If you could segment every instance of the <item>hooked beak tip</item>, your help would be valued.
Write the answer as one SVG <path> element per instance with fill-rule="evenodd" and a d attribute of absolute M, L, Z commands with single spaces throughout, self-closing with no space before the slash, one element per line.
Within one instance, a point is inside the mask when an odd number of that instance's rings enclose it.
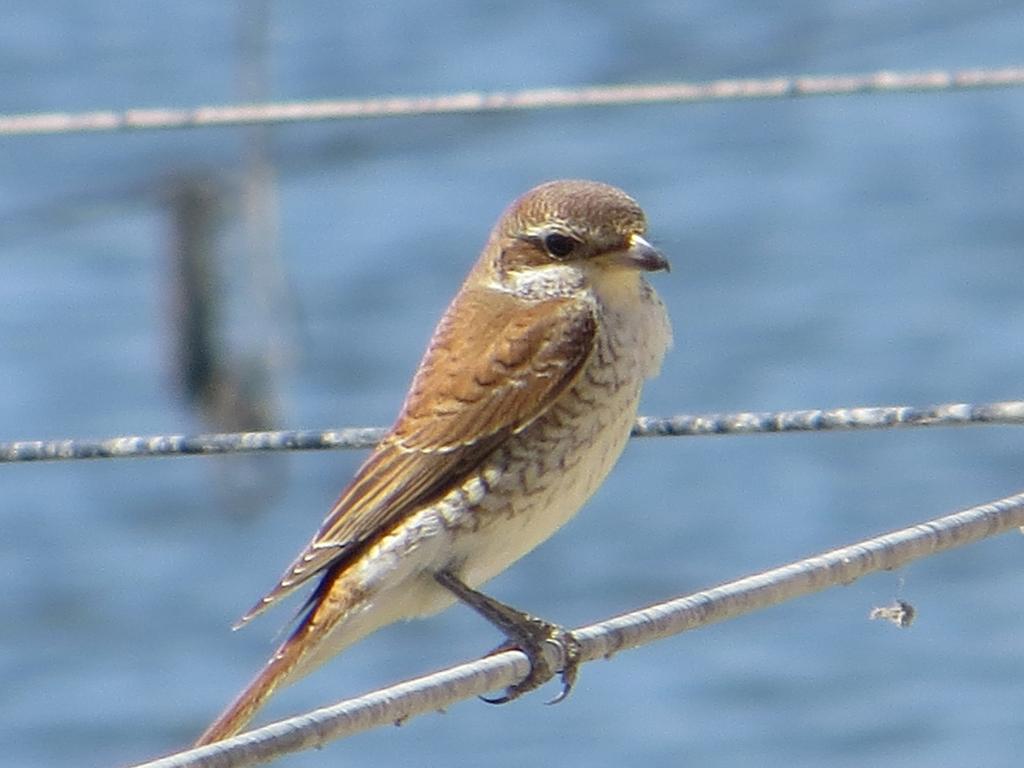
<path fill-rule="evenodd" d="M 671 265 L 667 258 L 656 248 L 639 235 L 633 235 L 628 253 L 630 262 L 640 269 L 647 272 L 662 271 L 671 272 Z"/>

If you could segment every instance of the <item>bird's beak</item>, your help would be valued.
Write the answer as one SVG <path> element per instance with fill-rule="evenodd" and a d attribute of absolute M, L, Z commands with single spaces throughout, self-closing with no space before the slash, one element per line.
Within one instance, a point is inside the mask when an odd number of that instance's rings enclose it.
<path fill-rule="evenodd" d="M 630 242 L 630 247 L 621 253 L 619 261 L 623 266 L 648 272 L 659 271 L 670 271 L 670 263 L 664 255 L 638 234 L 632 234 Z"/>

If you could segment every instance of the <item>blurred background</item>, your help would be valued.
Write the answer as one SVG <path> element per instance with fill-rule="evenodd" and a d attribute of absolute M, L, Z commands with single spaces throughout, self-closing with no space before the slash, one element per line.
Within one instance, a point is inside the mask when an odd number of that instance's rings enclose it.
<path fill-rule="evenodd" d="M 1024 91 L 994 90 L 441 116 L 239 128 L 0 138 L 0 440 L 386 424 L 394 417 L 430 332 L 505 204 L 537 182 L 558 177 L 590 177 L 625 187 L 648 211 L 651 237 L 673 260 L 673 272 L 653 278 L 675 322 L 676 345 L 641 406 L 644 414 L 1018 399 L 1024 394 L 1024 160 Z M 0 14 L 0 114 L 158 107 L 597 84 L 1020 65 L 1024 3 L 971 0 L 940 2 L 656 2 L 212 3 L 10 2 Z M 839 766 L 1013 765 L 1024 750 L 1024 542 L 1012 534 L 930 559 L 912 567 L 587 665 L 569 702 L 545 708 L 545 691 L 500 708 L 474 702 L 282 760 L 280 766 L 601 764 Z M 187 745 L 263 663 L 292 609 L 285 606 L 236 634 L 229 628 L 305 543 L 363 455 L 357 451 L 281 455 L 43 463 L 0 466 L 0 750 L 7 766 L 106 766 L 138 761 Z M 489 585 L 493 595 L 571 627 L 1022 489 L 1022 437 L 1010 428 L 634 440 L 610 480 L 573 524 Z M 316 707 L 486 652 L 499 638 L 469 611 L 457 607 L 438 617 L 384 629 L 274 700 L 259 722 Z M 919 613 L 909 631 L 866 619 L 871 607 L 908 599 Z"/>

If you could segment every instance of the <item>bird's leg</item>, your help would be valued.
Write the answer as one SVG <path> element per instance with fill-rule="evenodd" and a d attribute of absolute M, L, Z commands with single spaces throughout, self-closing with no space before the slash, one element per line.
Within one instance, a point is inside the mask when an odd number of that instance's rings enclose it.
<path fill-rule="evenodd" d="M 577 677 L 580 652 L 580 644 L 573 634 L 559 626 L 525 613 L 471 588 L 448 570 L 434 574 L 437 582 L 505 634 L 508 640 L 494 652 L 517 648 L 527 655 L 531 665 L 531 671 L 524 680 L 507 688 L 504 695 L 495 699 L 483 699 L 489 703 L 502 704 L 513 700 L 545 683 L 559 671 L 563 686 L 561 692 L 547 703 L 552 704 L 562 701 L 569 693 Z M 543 653 L 543 644 L 551 641 L 562 647 L 564 663 L 562 670 L 552 670 Z"/>

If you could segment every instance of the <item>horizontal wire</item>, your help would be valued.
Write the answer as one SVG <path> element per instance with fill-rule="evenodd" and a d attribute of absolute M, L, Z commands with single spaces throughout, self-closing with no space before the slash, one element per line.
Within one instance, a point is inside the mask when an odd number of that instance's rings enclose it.
<path fill-rule="evenodd" d="M 639 416 L 632 434 L 636 437 L 683 436 L 879 429 L 898 427 L 960 426 L 987 424 L 1015 425 L 1024 424 L 1024 401 L 1005 401 L 979 404 L 957 403 L 926 406 L 874 406 L 766 412 L 746 412 L 694 415 L 680 415 L 664 418 Z"/>
<path fill-rule="evenodd" d="M 859 407 L 818 410 L 719 413 L 638 418 L 632 430 L 633 437 L 693 436 L 874 429 L 906 427 L 1024 424 L 1024 400 L 979 404 L 945 404 L 922 407 L 904 406 Z M 0 442 L 0 463 L 39 461 L 154 457 L 178 455 L 204 455 L 294 450 L 361 449 L 373 447 L 387 431 L 380 427 L 351 427 L 328 430 L 294 430 L 188 435 L 123 436 L 100 439 L 67 439 Z"/>
<path fill-rule="evenodd" d="M 352 449 L 369 448 L 376 444 L 385 433 L 383 428 L 356 428 L 334 430 L 290 430 L 190 435 L 123 436 L 100 439 L 70 439 L 0 442 L 0 463 L 34 461 L 152 457 L 182 455 L 205 455 L 293 450 Z"/>
<path fill-rule="evenodd" d="M 151 108 L 0 115 L 0 136 L 155 130 L 351 119 L 358 119 L 597 106 L 767 99 L 887 92 L 953 91 L 1024 86 L 1024 67 L 1012 66 L 1003 68 L 981 68 L 919 72 L 880 71 L 866 74 L 780 77 L 644 84 L 546 88 L 511 91 L 476 91 L 430 96 L 392 97 L 210 106 L 191 108 Z"/>
<path fill-rule="evenodd" d="M 779 567 L 574 630 L 581 645 L 581 661 L 590 661 L 689 630 L 749 613 L 835 586 L 844 586 L 870 573 L 902 567 L 915 560 L 1024 526 L 1024 492 Z M 459 701 L 512 685 L 526 677 L 531 666 L 521 651 L 508 651 L 389 687 L 303 715 L 292 717 L 209 746 L 193 749 L 135 766 L 141 768 L 235 768 L 275 759 L 284 754 L 310 748 L 382 725 L 400 724 L 414 716 L 444 709 Z M 553 670 L 563 663 L 555 647 L 544 647 Z"/>

